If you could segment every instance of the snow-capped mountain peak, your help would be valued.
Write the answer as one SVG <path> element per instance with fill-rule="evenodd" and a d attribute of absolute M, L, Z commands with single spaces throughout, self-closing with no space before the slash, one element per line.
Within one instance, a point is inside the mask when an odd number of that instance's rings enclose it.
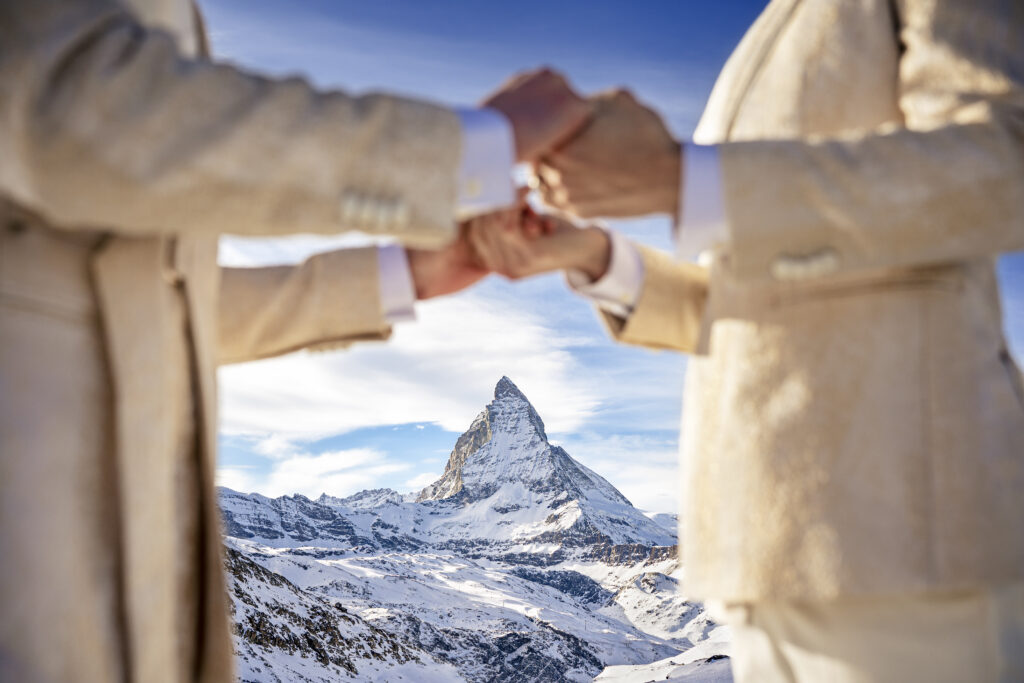
<path fill-rule="evenodd" d="M 457 441 L 441 478 L 421 491 L 418 501 L 447 499 L 457 495 L 465 502 L 487 498 L 503 483 L 514 481 L 523 483 L 549 479 L 551 472 L 549 452 L 550 448 L 541 418 L 525 396 L 508 377 L 503 377 L 496 386 L 493 400 L 474 420 L 468 429 Z"/>
<path fill-rule="evenodd" d="M 316 501 L 321 504 L 336 507 L 358 508 L 369 509 L 391 503 L 396 504 L 402 502 L 403 498 L 398 492 L 392 489 L 385 488 L 381 489 L 364 490 L 344 498 L 338 498 L 324 493 Z"/>
<path fill-rule="evenodd" d="M 526 397 L 508 377 L 502 377 L 496 386 L 493 400 L 474 420 L 467 431 L 459 437 L 441 478 L 421 491 L 417 501 L 446 500 L 478 509 L 486 507 L 502 516 L 506 526 L 516 530 L 512 537 L 523 540 L 526 536 L 544 537 L 562 544 L 573 538 L 593 540 L 602 536 L 612 543 L 640 543 L 668 545 L 674 540 L 662 528 L 644 516 L 610 483 L 575 460 L 562 448 L 549 442 L 540 416 Z"/>
<path fill-rule="evenodd" d="M 493 399 L 457 440 L 442 477 L 415 496 L 388 489 L 366 490 L 344 498 L 324 494 L 314 501 L 302 495 L 271 497 L 218 490 L 227 537 L 232 604 L 241 679 L 256 681 L 398 680 L 520 683 L 591 680 L 607 666 L 613 680 L 632 680 L 634 666 L 646 681 L 651 671 L 699 675 L 700 680 L 723 680 L 723 632 L 678 590 L 675 538 L 668 516 L 647 517 L 608 482 L 549 441 L 539 414 L 512 381 L 505 376 L 497 383 Z"/>
<path fill-rule="evenodd" d="M 562 447 L 549 443 L 541 418 L 524 394 L 505 376 L 497 384 L 493 399 L 457 440 L 442 476 L 412 500 L 389 489 L 363 491 L 343 499 L 324 494 L 315 502 L 298 495 L 273 500 L 222 490 L 221 501 L 228 533 L 279 547 L 299 541 L 327 547 L 472 547 L 493 556 L 522 552 L 545 554 L 574 549 L 634 545 L 649 548 L 675 545 L 674 534 L 639 511 L 610 483 L 571 457 Z"/>

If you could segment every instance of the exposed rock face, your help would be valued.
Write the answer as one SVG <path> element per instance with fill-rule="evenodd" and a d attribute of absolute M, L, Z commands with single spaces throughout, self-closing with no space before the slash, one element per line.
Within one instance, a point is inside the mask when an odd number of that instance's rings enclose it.
<path fill-rule="evenodd" d="M 486 501 L 494 512 L 516 518 L 521 527 L 528 522 L 517 513 L 527 507 L 537 509 L 544 505 L 549 511 L 532 539 L 539 542 L 580 546 L 604 543 L 616 544 L 638 542 L 654 545 L 671 545 L 674 541 L 672 534 L 637 511 L 625 497 L 607 481 L 576 461 L 562 448 L 549 443 L 542 420 L 528 399 L 506 376 L 496 386 L 493 400 L 458 439 L 441 478 L 421 491 L 416 501 L 450 501 L 462 506 L 479 506 Z"/>
<path fill-rule="evenodd" d="M 506 376 L 496 386 L 493 400 L 458 440 L 441 479 L 422 490 L 417 501 L 449 499 L 458 496 L 461 503 L 470 503 L 489 497 L 504 484 L 521 484 L 534 493 L 565 492 L 572 498 L 579 498 L 589 490 L 600 490 L 602 494 L 621 504 L 629 505 L 629 501 L 604 480 L 575 462 L 562 448 L 549 444 L 542 419 L 521 391 Z"/>
<path fill-rule="evenodd" d="M 342 499 L 325 494 L 315 501 L 299 495 L 270 499 L 257 494 L 243 495 L 224 489 L 220 495 L 227 535 L 252 540 L 276 547 L 312 546 L 337 549 L 406 550 L 427 546 L 478 556 L 497 557 L 520 552 L 525 544 L 533 544 L 532 552 L 552 556 L 561 549 L 576 548 L 621 555 L 625 546 L 643 548 L 629 552 L 631 559 L 650 552 L 650 548 L 674 545 L 674 534 L 636 509 L 613 485 L 572 458 L 563 448 L 549 443 L 542 420 L 525 396 L 506 376 L 496 386 L 494 399 L 457 440 L 442 477 L 419 493 L 414 503 L 391 489 L 367 490 Z"/>
<path fill-rule="evenodd" d="M 420 547 L 421 542 L 404 534 L 372 511 L 365 515 L 352 514 L 360 510 L 378 510 L 392 502 L 389 496 L 362 496 L 350 507 L 344 506 L 349 499 L 337 499 L 325 495 L 314 501 L 299 495 L 270 499 L 258 494 L 242 494 L 220 487 L 219 498 L 226 535 L 242 539 L 255 539 L 266 545 L 277 547 L 310 547 L 378 550 L 410 550 Z"/>
<path fill-rule="evenodd" d="M 717 626 L 706 619 L 700 606 L 686 601 L 670 574 L 678 568 L 674 533 L 641 513 L 607 481 L 549 442 L 542 420 L 523 393 L 506 376 L 495 387 L 494 398 L 457 440 L 442 477 L 415 496 L 379 488 L 340 498 L 325 494 L 314 500 L 298 495 L 275 498 L 220 489 L 242 679 L 255 681 L 407 680 L 420 681 L 589 681 L 610 665 L 644 665 L 678 654 L 698 641 L 713 642 Z M 706 657 L 720 652 L 715 640 Z"/>
<path fill-rule="evenodd" d="M 255 676 L 252 680 L 268 680 L 296 678 L 309 679 L 309 673 L 350 677 L 398 665 L 423 663 L 417 650 L 406 645 L 400 638 L 368 623 L 342 606 L 300 589 L 282 576 L 267 569 L 237 550 L 228 547 L 225 562 L 231 581 L 231 607 L 242 679 Z"/>
<path fill-rule="evenodd" d="M 527 618 L 529 625 L 510 623 L 497 634 L 488 631 L 450 628 L 438 628 L 411 614 L 404 614 L 388 620 L 387 627 L 394 632 L 404 634 L 407 640 L 415 643 L 438 660 L 455 666 L 467 680 L 509 683 L 532 683 L 544 681 L 590 680 L 604 669 L 602 662 L 581 638 L 557 629 L 549 624 Z"/>
<path fill-rule="evenodd" d="M 345 498 L 338 498 L 322 494 L 316 501 L 322 505 L 370 509 L 380 507 L 387 504 L 398 504 L 403 502 L 403 496 L 392 489 L 383 488 L 362 491 Z"/>
<path fill-rule="evenodd" d="M 614 594 L 606 590 L 596 581 L 576 571 L 554 570 L 540 570 L 528 567 L 517 567 L 511 571 L 515 576 L 538 583 L 550 586 L 567 595 L 571 596 L 584 603 L 599 606 L 605 606 L 611 602 Z"/>

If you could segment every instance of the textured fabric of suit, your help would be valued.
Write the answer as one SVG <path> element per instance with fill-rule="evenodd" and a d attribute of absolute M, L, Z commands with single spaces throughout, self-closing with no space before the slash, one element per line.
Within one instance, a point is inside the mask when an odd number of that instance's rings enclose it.
<path fill-rule="evenodd" d="M 609 321 L 612 332 L 624 341 L 691 352 L 684 400 L 682 545 L 689 589 L 697 596 L 735 601 L 778 599 L 825 600 L 848 596 L 960 590 L 1024 578 L 1024 394 L 1020 372 L 1006 348 L 994 262 L 998 254 L 1024 245 L 1024 4 L 991 0 L 967 3 L 950 0 L 774 0 L 752 28 L 723 69 L 695 137 L 698 142 L 718 145 L 730 239 L 701 278 L 691 266 L 670 267 L 649 251 L 646 290 L 628 321 Z"/>
<path fill-rule="evenodd" d="M 361 97 L 316 92 L 299 79 L 271 81 L 193 56 L 206 43 L 187 0 L 0 1 L 0 387 L 0 604 L 0 679 L 23 681 L 232 681 L 233 659 L 221 556 L 221 530 L 214 487 L 217 363 L 252 360 L 304 348 L 333 348 L 390 334 L 380 311 L 376 250 L 360 249 L 318 255 L 295 267 L 219 269 L 216 259 L 219 233 L 257 235 L 358 230 L 391 234 L 417 244 L 439 244 L 453 236 L 455 181 L 461 143 L 457 115 L 437 106 L 380 95 Z"/>
<path fill-rule="evenodd" d="M 830 602 L 769 601 L 710 610 L 716 619 L 731 626 L 733 635 L 731 657 L 734 683 L 903 683 L 923 680 L 932 683 L 1013 683 L 1024 680 L 1024 584 L 1014 583 L 957 592 L 844 599 Z"/>

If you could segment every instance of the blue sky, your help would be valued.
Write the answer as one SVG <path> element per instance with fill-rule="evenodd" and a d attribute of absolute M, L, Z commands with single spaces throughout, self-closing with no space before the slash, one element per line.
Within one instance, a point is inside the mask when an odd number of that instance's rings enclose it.
<path fill-rule="evenodd" d="M 640 508 L 668 512 L 676 509 L 676 456 L 684 357 L 619 346 L 610 343 L 587 304 L 567 292 L 559 277 L 551 276 L 514 284 L 493 277 L 468 293 L 418 305 L 418 322 L 400 325 L 389 344 L 364 345 L 344 353 L 295 355 L 222 369 L 221 483 L 274 496 L 289 493 L 347 495 L 363 488 L 386 486 L 408 492 L 439 476 L 456 437 L 487 403 L 497 379 L 507 373 L 538 407 L 553 440 L 616 485 Z M 675 133 L 685 139 L 695 126 L 720 67 L 765 3 L 761 0 L 648 0 L 644 2 L 514 2 L 295 0 L 207 0 L 203 3 L 217 56 L 272 74 L 303 74 L 319 86 L 353 91 L 384 90 L 463 106 L 474 104 L 515 71 L 548 63 L 566 73 L 581 91 L 592 92 L 625 84 L 660 111 Z M 361 243 L 360 237 L 298 238 L 284 240 L 224 240 L 221 257 L 226 264 L 292 263 L 315 251 Z M 1011 344 L 1019 357 L 1024 349 L 1024 256 L 1004 257 L 1001 267 Z M 667 248 L 669 229 L 667 218 L 615 224 L 639 241 Z"/>

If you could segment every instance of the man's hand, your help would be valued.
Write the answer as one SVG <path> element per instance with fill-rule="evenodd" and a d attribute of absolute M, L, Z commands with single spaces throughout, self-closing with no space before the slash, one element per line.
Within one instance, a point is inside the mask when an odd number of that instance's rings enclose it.
<path fill-rule="evenodd" d="M 668 131 L 657 113 L 637 101 L 629 91 L 618 90 L 592 97 L 593 110 L 590 123 L 576 136 L 558 149 L 543 156 L 537 168 L 543 197 L 549 205 L 581 217 L 622 217 L 658 213 L 678 214 L 681 173 L 681 148 Z"/>
<path fill-rule="evenodd" d="M 500 111 L 509 121 L 514 132 L 517 160 L 524 162 L 534 162 L 542 155 L 568 139 L 586 123 L 592 106 L 574 91 L 563 76 L 549 69 L 541 69 L 516 75 L 491 96 L 484 100 L 483 105 Z"/>
<path fill-rule="evenodd" d="M 417 299 L 421 300 L 457 292 L 476 283 L 490 273 L 475 257 L 469 243 L 469 224 L 462 224 L 456 241 L 439 250 L 406 249 L 406 252 Z"/>
<path fill-rule="evenodd" d="M 528 209 L 517 209 L 483 216 L 470 222 L 469 240 L 483 266 L 512 279 L 517 279 L 551 271 L 571 269 L 581 270 L 593 280 L 599 279 L 607 270 L 610 259 L 610 241 L 605 231 L 595 227 L 580 228 L 563 219 L 553 216 L 537 216 Z"/>

